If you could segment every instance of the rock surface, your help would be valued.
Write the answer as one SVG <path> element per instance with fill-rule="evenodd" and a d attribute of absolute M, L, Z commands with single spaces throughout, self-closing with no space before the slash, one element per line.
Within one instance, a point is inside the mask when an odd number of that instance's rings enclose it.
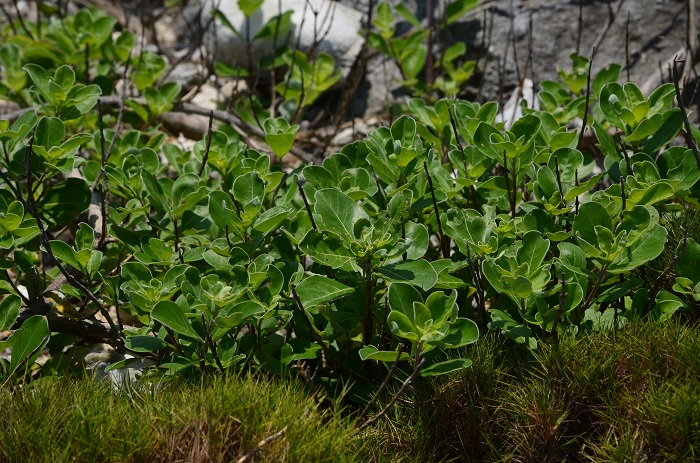
<path fill-rule="evenodd" d="M 642 86 L 649 80 L 647 91 L 659 84 L 661 80 L 651 81 L 662 66 L 683 48 L 686 42 L 687 13 L 685 0 L 568 0 L 492 0 L 484 1 L 440 33 L 436 42 L 449 44 L 459 41 L 466 42 L 468 57 L 479 60 L 479 68 L 483 73 L 476 81 L 466 96 L 486 101 L 505 102 L 520 78 L 528 77 L 533 80 L 536 89 L 539 81 L 557 79 L 557 68 L 571 69 L 570 54 L 578 50 L 580 55 L 589 56 L 593 45 L 598 44 L 593 66 L 593 74 L 612 63 L 626 64 L 626 27 L 629 14 L 629 47 L 630 79 Z M 398 73 L 394 64 L 376 56 L 368 65 L 367 112 L 374 113 L 381 110 L 387 94 L 401 92 L 395 80 Z M 391 0 L 392 4 L 405 3 L 426 24 L 426 1 L 402 2 Z M 387 90 L 382 68 L 387 68 L 386 75 L 395 77 Z M 438 18 L 445 2 L 435 1 Z M 358 8 L 367 8 L 366 1 L 348 3 L 358 4 Z M 626 80 L 626 70 L 623 69 L 621 78 Z M 581 13 L 581 25 L 579 38 L 579 17 Z M 525 64 L 531 54 L 531 64 Z"/>
<path fill-rule="evenodd" d="M 687 8 L 685 0 L 482 0 L 477 7 L 469 11 L 458 21 L 439 31 L 435 41 L 435 52 L 439 53 L 439 47 L 462 41 L 466 43 L 468 58 L 479 60 L 478 73 L 463 96 L 474 99 L 505 102 L 520 79 L 527 77 L 533 81 L 537 91 L 539 81 L 557 78 L 557 68 L 569 69 L 571 65 L 570 54 L 578 50 L 579 54 L 589 56 L 593 45 L 598 45 L 593 67 L 594 73 L 614 62 L 625 65 L 627 25 L 629 16 L 629 78 L 649 90 L 661 83 L 659 68 L 667 75 L 666 63 L 686 45 Z M 366 22 L 369 0 L 343 0 L 336 2 L 328 0 L 280 0 L 282 11 L 293 10 L 294 38 L 299 30 L 300 48 L 307 49 L 319 35 L 323 36 L 318 49 L 333 55 L 344 77 L 356 62 L 363 43 L 361 29 Z M 356 116 L 386 113 L 387 106 L 395 99 L 406 94 L 399 83 L 399 73 L 395 64 L 383 54 L 374 53 L 366 63 L 365 78 L 355 97 L 352 113 Z M 216 29 L 216 55 L 219 60 L 246 66 L 249 60 L 244 41 L 249 27 L 251 37 L 271 18 L 279 13 L 278 0 L 265 0 L 262 8 L 247 21 L 234 0 L 221 2 L 221 7 L 232 24 L 240 32 L 241 38 L 218 23 Z M 423 24 L 427 24 L 427 0 L 389 1 L 392 5 L 403 4 L 414 13 Z M 269 40 L 256 40 L 251 51 L 253 65 L 257 65 L 261 57 L 270 53 L 272 45 Z M 190 0 L 187 10 L 191 12 L 204 5 L 203 23 L 216 0 Z M 440 18 L 448 0 L 433 0 L 436 18 Z M 411 26 L 397 15 L 397 31 L 406 32 Z M 317 11 L 315 35 L 313 11 Z M 621 78 L 626 79 L 627 70 L 623 69 Z"/>
<path fill-rule="evenodd" d="M 571 61 L 569 55 L 578 50 L 580 55 L 589 56 L 593 46 L 597 45 L 593 66 L 593 74 L 612 63 L 624 65 L 621 78 L 626 79 L 626 25 L 629 16 L 629 78 L 641 86 L 658 71 L 659 65 L 673 58 L 686 43 L 686 2 L 682 0 L 641 0 L 595 1 L 516 0 L 509 2 L 489 1 L 469 13 L 463 22 L 457 23 L 451 27 L 454 35 L 469 27 L 478 28 L 473 41 L 467 44 L 475 55 L 487 53 L 489 63 L 484 79 L 483 97 L 497 101 L 502 98 L 498 88 L 499 79 L 511 88 L 516 84 L 519 72 L 528 76 L 536 83 L 546 79 L 556 79 L 557 68 L 570 69 Z M 532 64 L 524 69 L 531 48 Z M 504 75 L 499 77 L 497 61 L 501 63 Z M 517 68 L 514 57 L 513 40 L 515 44 L 518 61 Z M 579 13 L 581 13 L 581 32 L 579 38 Z M 532 25 L 532 40 L 530 48 L 530 25 Z M 488 39 L 491 20 L 493 29 Z M 488 45 L 481 49 L 482 40 Z"/>

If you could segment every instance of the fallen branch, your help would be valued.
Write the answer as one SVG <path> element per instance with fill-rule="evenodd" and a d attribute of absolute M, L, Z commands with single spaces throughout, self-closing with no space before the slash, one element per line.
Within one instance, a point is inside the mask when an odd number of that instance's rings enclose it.
<path fill-rule="evenodd" d="M 229 125 L 242 137 L 244 142 L 255 149 L 262 149 L 262 145 L 253 137 L 264 139 L 265 134 L 259 127 L 248 124 L 237 116 L 221 110 L 207 108 L 194 104 L 181 102 L 174 105 L 171 111 L 162 114 L 158 117 L 159 121 L 167 125 L 183 128 L 182 132 L 187 134 L 191 138 L 196 138 L 191 135 L 195 132 L 197 137 L 207 130 L 205 124 L 203 129 L 187 131 L 183 127 L 192 125 L 191 121 L 183 121 L 179 114 L 192 114 L 209 117 L 210 115 L 215 119 Z M 315 155 L 293 145 L 290 151 L 292 155 L 307 163 L 315 163 Z M 0 117 L 12 122 L 26 112 L 32 110 L 39 110 L 38 105 L 9 113 Z M 121 98 L 113 95 L 108 95 L 101 99 L 102 106 L 119 106 Z M 132 99 L 141 105 L 146 105 L 145 98 Z"/>

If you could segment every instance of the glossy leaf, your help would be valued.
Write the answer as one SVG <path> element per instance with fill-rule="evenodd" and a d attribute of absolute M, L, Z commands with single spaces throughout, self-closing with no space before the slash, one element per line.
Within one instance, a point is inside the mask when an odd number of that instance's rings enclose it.
<path fill-rule="evenodd" d="M 374 346 L 369 345 L 362 348 L 358 352 L 360 357 L 363 361 L 368 360 L 372 360 L 390 363 L 392 363 L 399 359 L 399 353 L 396 351 L 380 351 Z M 409 354 L 403 351 L 400 356 L 400 361 L 410 360 L 411 358 Z"/>
<path fill-rule="evenodd" d="M 656 225 L 645 233 L 614 260 L 609 268 L 609 272 L 614 273 L 626 272 L 638 267 L 655 258 L 663 252 L 666 241 L 667 231 L 663 227 Z"/>
<path fill-rule="evenodd" d="M 179 305 L 171 301 L 159 301 L 154 306 L 151 312 L 151 317 L 179 334 L 196 339 L 200 339 L 200 337 L 193 328 L 183 310 Z"/>
<path fill-rule="evenodd" d="M 447 348 L 456 348 L 476 342 L 479 336 L 479 330 L 477 325 L 472 320 L 465 318 L 458 318 L 450 324 L 450 327 L 446 335 L 437 341 L 431 341 L 430 344 L 440 347 Z"/>
<path fill-rule="evenodd" d="M 405 282 L 420 287 L 425 290 L 432 288 L 437 282 L 438 275 L 428 261 L 422 259 L 415 261 L 404 261 L 383 266 L 376 269 L 376 273 L 381 275 L 394 282 Z"/>
<path fill-rule="evenodd" d="M 216 324 L 225 328 L 234 328 L 239 326 L 244 322 L 257 315 L 259 315 L 265 312 L 265 308 L 259 303 L 255 301 L 250 300 L 238 303 L 223 311 L 216 319 Z"/>
<path fill-rule="evenodd" d="M 346 295 L 354 292 L 354 289 L 329 278 L 319 275 L 313 275 L 301 281 L 297 286 L 297 292 L 304 307 L 308 309 L 321 304 L 333 301 Z"/>
<path fill-rule="evenodd" d="M 473 362 L 469 359 L 453 359 L 433 364 L 421 370 L 420 376 L 426 377 L 442 375 L 452 373 L 470 367 Z"/>
<path fill-rule="evenodd" d="M 356 258 L 347 248 L 345 242 L 334 236 L 329 236 L 325 237 L 321 234 L 311 230 L 306 235 L 299 245 L 300 250 L 317 262 L 332 267 L 330 268 L 339 269 L 352 270 L 356 266 L 355 262 Z"/>
<path fill-rule="evenodd" d="M 289 152 L 294 143 L 295 135 L 299 128 L 299 125 L 290 125 L 286 119 L 282 118 L 266 119 L 263 124 L 265 131 L 265 139 L 268 144 L 274 153 L 280 158 Z"/>
<path fill-rule="evenodd" d="M 334 189 L 325 189 L 316 191 L 315 198 L 314 211 L 317 218 L 317 222 L 320 228 L 334 233 L 343 238 L 350 239 L 354 238 L 354 226 L 357 221 L 368 216 L 357 203 L 344 193 Z"/>
<path fill-rule="evenodd" d="M 125 347 L 130 350 L 135 352 L 144 353 L 155 352 L 169 345 L 163 340 L 154 336 L 134 335 L 132 336 L 126 336 L 125 343 Z"/>
<path fill-rule="evenodd" d="M 19 310 L 20 310 L 22 301 L 17 295 L 9 295 L 0 302 L 0 331 L 3 331 L 12 327 L 19 315 Z"/>
<path fill-rule="evenodd" d="M 9 372 L 15 372 L 22 363 L 26 361 L 32 361 L 32 359 L 39 355 L 41 349 L 45 346 L 49 339 L 49 328 L 47 319 L 43 316 L 35 315 L 26 320 L 22 325 L 12 336 L 12 350 L 9 368 Z"/>

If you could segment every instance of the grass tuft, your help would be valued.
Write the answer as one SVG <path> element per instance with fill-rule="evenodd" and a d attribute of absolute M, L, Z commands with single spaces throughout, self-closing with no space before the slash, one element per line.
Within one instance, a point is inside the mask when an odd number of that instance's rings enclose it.
<path fill-rule="evenodd" d="M 252 461 L 308 462 L 315 461 L 355 461 L 359 442 L 352 436 L 353 428 L 347 419 L 319 412 L 312 398 L 299 384 L 249 378 L 207 379 L 199 386 L 183 383 L 167 385 L 145 394 L 136 390 L 114 394 L 108 385 L 87 379 L 61 379 L 37 382 L 25 390 L 0 390 L 0 406 L 3 411 L 0 420 L 0 462 L 93 462 L 97 461 L 132 462 L 223 462 L 236 461 L 267 437 L 283 429 L 285 433 L 260 448 Z"/>

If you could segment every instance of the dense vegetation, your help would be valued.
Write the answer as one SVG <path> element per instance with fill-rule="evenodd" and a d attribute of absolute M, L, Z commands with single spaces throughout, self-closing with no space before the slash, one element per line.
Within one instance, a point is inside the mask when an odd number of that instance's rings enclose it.
<path fill-rule="evenodd" d="M 414 28 L 408 37 L 395 37 L 392 9 L 381 4 L 367 42 L 396 61 L 414 94 L 396 120 L 315 163 L 290 168 L 284 156 L 309 154 L 294 144 L 305 112 L 337 78 L 331 56 L 281 48 L 266 63 L 284 82 L 233 104 L 234 114 L 212 109 L 208 132 L 190 146 L 177 143 L 158 123 L 173 111 L 208 113 L 180 101 L 181 85 L 162 81 L 168 62 L 155 52 L 134 50 L 135 36 L 99 9 L 87 9 L 35 23 L 19 18 L 2 29 L 0 96 L 20 108 L 0 123 L 0 329 L 13 332 L 0 346 L 12 349 L 9 359 L 0 359 L 6 443 L 21 438 L 54 441 L 52 427 L 35 429 L 37 413 L 80 425 L 35 459 L 227 461 L 266 448 L 274 460 L 306 461 L 328 459 L 383 459 L 395 454 L 411 459 L 559 459 L 692 458 L 698 448 L 697 331 L 700 273 L 698 129 L 689 123 L 678 82 L 663 84 L 646 97 L 633 82 L 618 83 L 621 67 L 614 64 L 592 76 L 590 59 L 572 54 L 573 70 L 560 72 L 561 82 L 540 82 L 539 110 L 522 106 L 523 117 L 505 120 L 497 104 L 465 101 L 455 97 L 476 67 L 463 59 L 463 46 L 449 47 L 440 79 L 421 81 L 431 34 L 404 7 L 397 10 Z M 80 379 L 64 384 L 60 378 L 81 376 L 88 343 L 101 342 L 154 362 L 131 395 L 112 397 L 104 387 Z M 104 446 L 78 450 L 93 434 L 108 435 L 125 420 L 134 420 L 135 447 Z M 397 447 L 389 455 L 358 442 L 358 435 L 371 441 L 391 435 Z M 18 449 L 0 447 L 0 459 L 21 460 L 32 441 L 22 440 Z M 44 410 L 56 394 L 77 405 L 68 412 Z M 455 2 L 444 21 L 453 21 L 474 2 Z M 194 391 L 202 395 L 177 416 L 173 408 Z M 240 77 L 248 72 L 217 63 L 219 74 Z M 287 15 L 271 22 L 259 39 L 288 23 Z M 132 355 L 110 365 L 108 371 L 140 361 Z M 242 2 L 249 17 L 257 2 Z M 313 400 L 303 394 L 294 378 L 302 381 Z M 595 147 L 584 147 L 585 136 L 595 137 Z M 435 404 L 440 413 L 428 412 L 422 402 Z M 308 422 L 299 428 L 299 406 Z M 289 414 L 272 413 L 280 402 Z M 251 418 L 250 400 L 260 405 Z"/>

